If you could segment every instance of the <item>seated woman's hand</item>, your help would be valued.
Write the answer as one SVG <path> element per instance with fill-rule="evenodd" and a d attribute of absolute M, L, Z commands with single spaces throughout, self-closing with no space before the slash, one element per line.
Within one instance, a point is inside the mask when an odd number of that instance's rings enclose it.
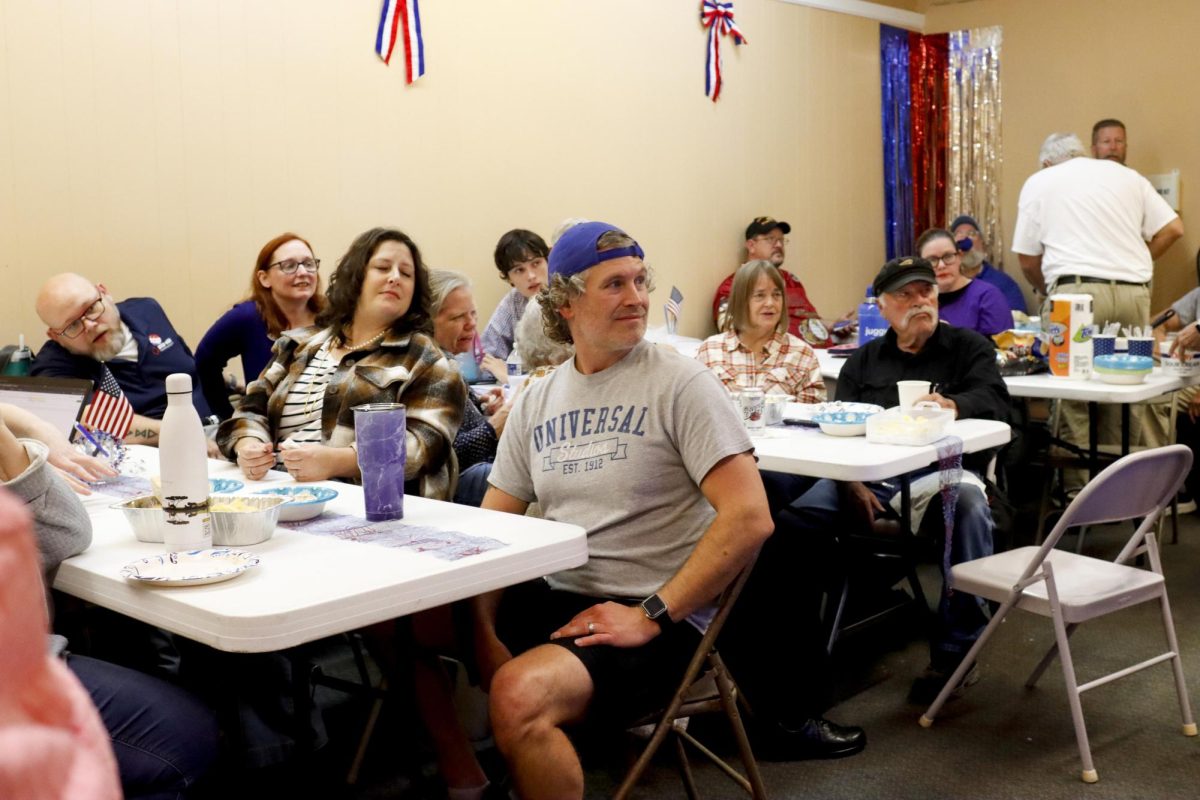
<path fill-rule="evenodd" d="M 237 462 L 246 478 L 250 480 L 261 480 L 275 463 L 274 447 L 269 443 L 249 436 L 238 441 L 235 447 Z"/>
<path fill-rule="evenodd" d="M 482 408 L 482 413 L 486 416 L 490 416 L 496 413 L 505 403 L 503 391 L 500 387 L 493 387 L 480 397 L 480 401 Z"/>
<path fill-rule="evenodd" d="M 345 460 L 347 452 L 353 456 L 353 451 L 348 448 L 335 448 L 317 444 L 307 445 L 288 445 L 281 445 L 280 452 L 285 467 L 290 475 L 298 482 L 314 482 L 347 475 Z"/>
<path fill-rule="evenodd" d="M 508 378 L 507 364 L 504 360 L 490 354 L 484 356 L 482 363 L 483 368 L 488 372 L 492 374 L 500 384 L 506 383 Z"/>
<path fill-rule="evenodd" d="M 62 441 L 46 441 L 49 449 L 48 461 L 78 494 L 90 494 L 91 490 L 86 484 L 115 476 L 119 474 L 109 464 L 94 457 L 77 452 L 63 437 Z"/>

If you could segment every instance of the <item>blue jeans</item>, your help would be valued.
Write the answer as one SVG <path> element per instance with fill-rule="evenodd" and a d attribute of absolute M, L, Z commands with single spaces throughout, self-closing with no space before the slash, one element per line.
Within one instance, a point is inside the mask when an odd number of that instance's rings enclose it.
<path fill-rule="evenodd" d="M 460 474 L 453 501 L 455 503 L 479 507 L 489 486 L 488 480 L 493 464 L 489 462 L 479 462 L 466 469 Z"/>
<path fill-rule="evenodd" d="M 149 800 L 172 800 L 185 797 L 188 790 L 209 770 L 217 756 L 218 729 L 215 715 L 188 692 L 162 680 L 128 668 L 83 656 L 68 655 L 67 665 L 89 693 L 110 736 L 125 797 Z"/>
<path fill-rule="evenodd" d="M 932 632 L 930 645 L 932 665 L 938 669 L 953 669 L 982 632 L 987 623 L 981 598 L 960 591 L 942 592 L 939 603 L 937 620 Z M 960 484 L 951 545 L 951 566 L 993 554 L 993 522 L 986 495 L 975 486 Z M 831 480 L 821 480 L 791 506 L 794 517 L 802 521 L 803 532 L 797 531 L 800 535 L 832 531 L 838 523 L 840 500 L 838 484 Z M 899 480 L 866 484 L 885 507 L 900 490 Z M 941 531 L 941 498 L 935 496 L 926 511 L 926 519 L 931 513 L 937 521 L 937 530 Z"/>

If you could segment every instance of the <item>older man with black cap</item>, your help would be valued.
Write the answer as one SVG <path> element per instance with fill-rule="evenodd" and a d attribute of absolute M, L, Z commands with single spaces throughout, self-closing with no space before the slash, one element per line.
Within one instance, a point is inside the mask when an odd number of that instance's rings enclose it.
<path fill-rule="evenodd" d="M 980 280 L 997 287 L 1003 294 L 1011 310 L 1027 313 L 1027 307 L 1025 296 L 1017 282 L 1006 273 L 993 267 L 987 260 L 986 244 L 976 220 L 971 216 L 964 214 L 955 218 L 949 228 L 962 253 L 961 268 L 963 275 L 968 278 Z"/>
<path fill-rule="evenodd" d="M 899 404 L 897 382 L 904 380 L 930 381 L 930 393 L 922 398 L 954 411 L 957 418 L 1006 419 L 1009 395 L 995 363 L 993 344 L 974 331 L 939 323 L 936 277 L 932 264 L 921 257 L 904 257 L 887 262 L 873 281 L 880 311 L 891 327 L 885 335 L 858 349 L 842 368 L 837 385 L 836 400 L 874 403 L 888 408 Z M 911 700 L 923 704 L 932 701 L 987 623 L 978 598 L 960 592 L 944 593 L 931 640 L 931 664 L 912 686 Z M 837 525 L 839 509 L 851 510 L 869 524 L 878 515 L 893 515 L 899 511 L 899 483 L 844 483 L 822 480 L 788 508 L 805 535 L 829 534 Z M 993 523 L 982 481 L 968 469 L 958 484 L 949 564 L 961 563 L 993 553 Z M 941 507 L 940 477 L 935 466 L 911 476 L 914 509 Z M 964 681 L 965 686 L 977 678 L 973 671 Z"/>
<path fill-rule="evenodd" d="M 802 339 L 812 347 L 825 348 L 833 344 L 829 329 L 808 297 L 803 284 L 795 275 L 783 268 L 791 225 L 765 215 L 754 219 L 747 227 L 745 233 L 746 263 L 758 260 L 770 261 L 780 272 L 784 279 L 789 317 L 788 332 Z M 726 308 L 732 289 L 734 274 L 730 274 L 718 288 L 713 301 L 714 321 L 721 332 L 726 329 Z"/>
<path fill-rule="evenodd" d="M 717 378 L 700 363 L 644 341 L 651 280 L 640 245 L 613 225 L 590 221 L 569 229 L 550 251 L 549 282 L 538 295 L 548 335 L 575 345 L 575 356 L 546 378 L 529 385 L 513 406 L 482 507 L 520 514 L 536 499 L 546 518 L 583 525 L 588 532 L 589 558 L 586 565 L 477 600 L 475 648 L 485 682 L 490 677 L 492 727 L 521 797 L 581 797 L 584 789 L 581 764 L 563 729 L 586 719 L 628 723 L 670 698 L 711 616 L 713 600 L 749 561 L 772 532 L 772 522 L 748 435 Z M 846 749 L 847 741 L 837 740 L 826 749 Z M 839 731 L 827 726 L 812 736 Z"/>

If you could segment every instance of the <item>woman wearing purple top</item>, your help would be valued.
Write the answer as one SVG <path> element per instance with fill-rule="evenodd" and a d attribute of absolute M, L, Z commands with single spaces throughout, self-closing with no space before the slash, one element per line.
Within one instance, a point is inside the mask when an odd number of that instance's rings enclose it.
<path fill-rule="evenodd" d="M 274 340 L 285 330 L 313 325 L 316 314 L 325 307 L 325 298 L 320 293 L 319 262 L 307 240 L 293 233 L 283 233 L 267 242 L 260 250 L 252 277 L 249 298 L 235 305 L 212 325 L 197 347 L 195 355 L 198 375 L 210 408 L 223 420 L 232 416 L 233 411 L 223 373 L 229 359 L 240 357 L 246 384 L 255 380 L 269 361 Z"/>
<path fill-rule="evenodd" d="M 938 307 L 940 319 L 954 326 L 973 330 L 988 337 L 1012 327 L 1013 322 L 1011 310 L 1002 292 L 990 284 L 963 276 L 961 269 L 961 255 L 954 237 L 945 229 L 936 228 L 925 231 L 916 242 L 918 256 L 929 261 L 935 270 L 938 286 Z"/>

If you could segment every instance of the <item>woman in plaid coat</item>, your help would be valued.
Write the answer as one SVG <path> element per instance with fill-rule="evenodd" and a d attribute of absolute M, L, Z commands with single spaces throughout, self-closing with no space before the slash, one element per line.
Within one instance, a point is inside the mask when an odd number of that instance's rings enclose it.
<path fill-rule="evenodd" d="M 251 384 L 233 417 L 222 424 L 216 437 L 222 453 L 239 464 L 248 479 L 257 480 L 279 462 L 298 481 L 317 481 L 332 478 L 359 480 L 352 407 L 366 403 L 403 402 L 407 415 L 405 479 L 410 492 L 437 499 L 450 499 L 458 474 L 452 443 L 461 421 L 467 387 L 430 335 L 431 329 L 428 273 L 415 243 L 399 230 L 375 228 L 360 235 L 341 259 L 328 285 L 328 304 L 313 327 L 287 331 L 275 342 L 271 360 L 258 379 Z"/>

